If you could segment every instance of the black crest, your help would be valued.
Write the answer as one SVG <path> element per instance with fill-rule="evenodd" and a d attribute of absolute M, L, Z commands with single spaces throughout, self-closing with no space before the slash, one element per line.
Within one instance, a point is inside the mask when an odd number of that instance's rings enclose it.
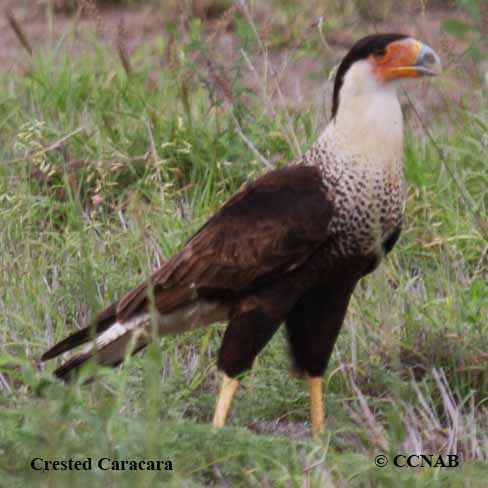
<path fill-rule="evenodd" d="M 380 56 L 384 54 L 386 47 L 389 43 L 407 38 L 407 35 L 396 33 L 390 33 L 386 34 L 374 34 L 363 38 L 355 43 L 344 58 L 339 66 L 335 79 L 333 95 L 332 118 L 334 118 L 337 112 L 339 103 L 339 93 L 344 81 L 345 74 L 353 63 L 360 60 L 365 59 L 372 54 Z"/>

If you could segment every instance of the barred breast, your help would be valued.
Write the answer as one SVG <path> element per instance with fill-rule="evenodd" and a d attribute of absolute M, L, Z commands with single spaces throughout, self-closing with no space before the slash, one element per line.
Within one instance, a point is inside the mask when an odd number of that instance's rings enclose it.
<path fill-rule="evenodd" d="M 315 164 L 319 166 L 323 175 L 324 183 L 334 197 L 335 214 L 330 225 L 331 238 L 330 243 L 331 252 L 343 257 L 374 254 L 381 258 L 383 254 L 383 244 L 401 225 L 404 208 L 404 184 L 401 157 L 390 162 L 381 158 L 361 158 L 357 155 L 343 154 L 333 148 L 328 140 L 320 140 L 306 153 L 304 158 L 308 164 Z"/>

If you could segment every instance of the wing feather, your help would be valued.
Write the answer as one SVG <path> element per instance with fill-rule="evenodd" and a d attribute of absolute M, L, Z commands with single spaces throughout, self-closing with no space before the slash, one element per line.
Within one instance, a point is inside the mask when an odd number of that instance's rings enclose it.
<path fill-rule="evenodd" d="M 301 165 L 295 165 L 270 172 L 246 186 L 226 203 L 186 244 L 184 248 L 151 276 L 149 280 L 133 290 L 120 300 L 117 307 L 117 317 L 123 321 L 129 319 L 131 315 L 147 308 L 151 299 L 147 296 L 153 293 L 154 303 L 160 313 L 168 313 L 196 297 L 219 298 L 244 293 L 277 279 L 284 273 L 302 264 L 328 237 L 328 227 L 333 214 L 333 203 L 331 195 L 324 186 L 319 168 Z"/>

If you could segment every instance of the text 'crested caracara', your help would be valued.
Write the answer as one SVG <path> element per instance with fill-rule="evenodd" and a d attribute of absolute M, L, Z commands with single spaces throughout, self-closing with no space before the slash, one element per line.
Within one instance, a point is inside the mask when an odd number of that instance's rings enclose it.
<path fill-rule="evenodd" d="M 150 339 L 153 326 L 161 335 L 173 334 L 218 321 L 228 321 L 218 359 L 224 378 L 213 421 L 215 426 L 223 426 L 241 374 L 250 368 L 254 360 L 282 323 L 286 326 L 294 365 L 307 378 L 310 394 L 312 427 L 315 434 L 323 431 L 322 378 L 346 313 L 351 295 L 359 279 L 374 270 L 399 237 L 404 205 L 402 160 L 403 146 L 403 118 L 396 90 L 398 80 L 436 74 L 440 69 L 440 60 L 433 50 L 413 38 L 399 34 L 378 34 L 363 38 L 352 47 L 339 66 L 334 85 L 332 119 L 319 138 L 299 160 L 285 168 L 272 171 L 248 184 L 222 206 L 179 252 L 153 274 L 149 279 L 101 312 L 93 324 L 76 332 L 53 347 L 41 357 L 45 360 L 79 347 L 54 373 L 64 379 L 92 357 L 101 365 L 114 366 L 122 362 L 127 351 L 134 353 L 144 347 Z"/>

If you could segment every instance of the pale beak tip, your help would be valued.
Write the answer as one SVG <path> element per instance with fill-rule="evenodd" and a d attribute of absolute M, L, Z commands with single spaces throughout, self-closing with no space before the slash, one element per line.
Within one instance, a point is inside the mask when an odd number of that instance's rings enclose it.
<path fill-rule="evenodd" d="M 416 67 L 419 72 L 423 74 L 434 76 L 439 75 L 442 71 L 442 63 L 440 58 L 434 50 L 427 45 L 423 44 L 418 54 L 416 62 Z"/>

